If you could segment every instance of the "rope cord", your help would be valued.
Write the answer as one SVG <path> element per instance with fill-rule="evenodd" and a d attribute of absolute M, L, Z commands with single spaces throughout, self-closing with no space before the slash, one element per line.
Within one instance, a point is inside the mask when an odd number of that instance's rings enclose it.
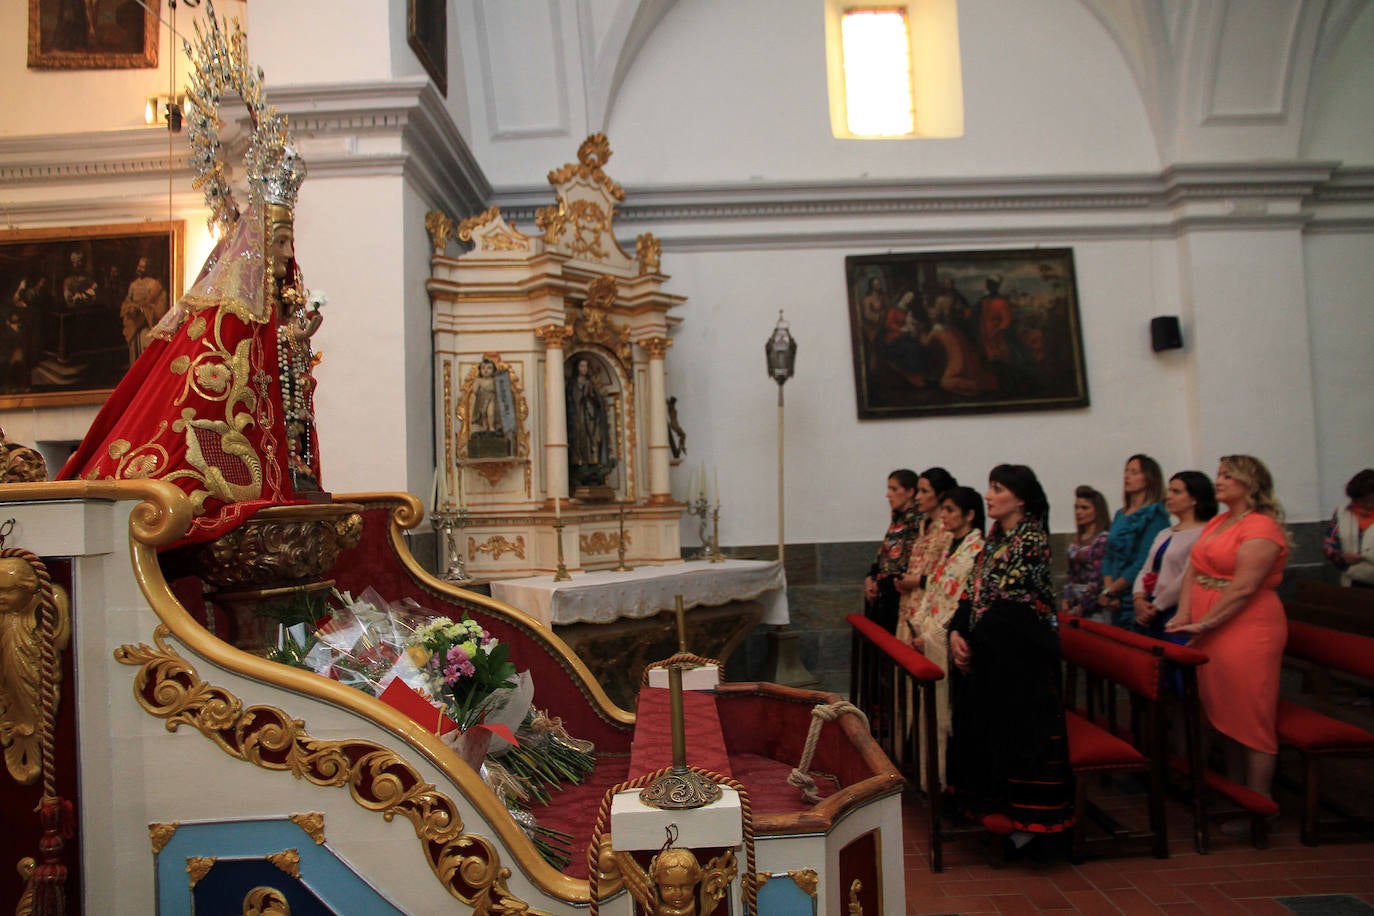
<path fill-rule="evenodd" d="M 819 704 L 813 708 L 811 721 L 801 759 L 797 768 L 793 769 L 787 779 L 788 784 L 799 789 L 805 801 L 814 805 L 820 801 L 820 796 L 814 779 L 808 774 L 824 723 L 834 720 L 845 714 L 857 715 L 866 731 L 869 727 L 867 717 L 861 710 L 847 701 L 839 701 L 831 704 Z"/>

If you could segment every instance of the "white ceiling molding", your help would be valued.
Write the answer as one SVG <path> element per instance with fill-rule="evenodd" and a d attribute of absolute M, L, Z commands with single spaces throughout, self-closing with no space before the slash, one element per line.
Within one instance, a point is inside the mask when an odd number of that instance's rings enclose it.
<path fill-rule="evenodd" d="M 114 131 L 69 133 L 58 135 L 0 137 L 0 187 L 9 188 L 16 185 L 61 185 L 77 182 L 123 180 L 167 176 L 169 157 L 168 133 L 164 126 Z M 184 138 L 176 137 L 169 152 L 177 177 L 189 177 L 189 155 Z"/>
<path fill-rule="evenodd" d="M 436 88 L 425 78 L 413 78 L 396 81 L 268 88 L 269 99 L 287 116 L 302 145 L 312 175 L 406 174 L 433 206 L 452 214 L 480 212 L 492 190 L 484 173 L 453 122 Z"/>
<path fill-rule="evenodd" d="M 433 206 L 455 215 L 481 212 L 492 189 L 455 126 L 436 89 L 426 79 L 390 82 L 268 88 L 269 99 L 288 117 L 313 177 L 387 175 L 404 175 Z M 68 214 L 84 215 L 83 221 L 120 217 L 151 218 L 166 214 L 168 163 L 167 131 L 162 127 L 42 136 L 0 137 L 0 187 L 7 189 L 0 203 L 12 221 L 49 220 Z M 177 136 L 172 152 L 174 198 L 193 211 L 201 206 L 199 193 L 192 190 L 185 136 Z"/>
<path fill-rule="evenodd" d="M 1301 229 L 1313 224 L 1327 226 L 1340 207 L 1341 226 L 1374 226 L 1374 169 L 1342 171 L 1331 161 L 1253 164 L 1192 164 L 1172 167 L 1154 175 L 1037 177 L 921 182 L 850 182 L 674 187 L 629 187 L 615 219 L 622 229 L 651 230 L 662 239 L 666 250 L 813 247 L 817 245 L 862 245 L 928 243 L 954 239 L 992 243 L 1057 238 L 1167 238 L 1198 229 L 1256 230 Z M 532 224 L 535 210 L 553 199 L 549 189 L 528 188 L 497 193 L 491 198 L 509 220 Z"/>

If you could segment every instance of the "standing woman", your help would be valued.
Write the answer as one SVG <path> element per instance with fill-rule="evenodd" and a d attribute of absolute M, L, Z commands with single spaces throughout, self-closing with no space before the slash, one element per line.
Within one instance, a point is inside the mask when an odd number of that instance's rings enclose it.
<path fill-rule="evenodd" d="M 1102 589 L 1102 566 L 1106 551 L 1110 514 L 1104 496 L 1092 486 L 1080 485 L 1075 490 L 1074 516 L 1077 532 L 1068 549 L 1067 570 L 1068 574 L 1060 610 L 1071 615 L 1106 620 L 1107 614 L 1098 604 Z"/>
<path fill-rule="evenodd" d="M 949 536 L 948 552 L 938 563 L 929 578 L 921 604 L 912 623 L 916 634 L 912 645 L 943 670 L 948 669 L 948 627 L 953 619 L 975 560 L 982 551 L 984 522 L 983 501 L 971 487 L 955 487 L 942 494 L 938 510 L 940 524 Z M 942 784 L 946 776 L 946 749 L 950 726 L 949 679 L 935 681 L 938 745 L 936 758 Z"/>
<path fill-rule="evenodd" d="M 887 480 L 886 496 L 891 512 L 891 521 L 864 583 L 865 616 L 881 625 L 889 632 L 895 632 L 898 619 L 900 596 L 896 583 L 905 573 L 910 559 L 911 547 L 919 533 L 919 513 L 916 508 L 915 499 L 918 477 L 914 471 L 906 469 L 892 471 Z"/>
<path fill-rule="evenodd" d="M 1231 773 L 1243 770 L 1246 787 L 1269 798 L 1278 749 L 1275 729 L 1281 663 L 1287 635 L 1284 607 L 1274 590 L 1281 580 L 1289 549 L 1282 508 L 1275 497 L 1270 472 L 1258 459 L 1243 454 L 1222 457 L 1215 482 L 1216 497 L 1229 510 L 1206 524 L 1192 551 L 1178 612 L 1165 631 L 1193 635 L 1192 645 L 1209 655 L 1209 663 L 1198 669 L 1199 690 L 1204 710 L 1213 728 L 1229 740 L 1227 750 Z"/>
<path fill-rule="evenodd" d="M 1016 832 L 1011 839 L 1018 847 L 1035 836 L 1063 832 L 1073 825 L 1073 784 L 1068 759 L 1060 675 L 1060 654 L 1050 566 L 1047 500 L 1033 470 L 1023 465 L 1003 465 L 993 468 L 985 501 L 993 527 L 975 563 L 950 630 L 950 655 L 961 676 L 954 685 L 953 729 L 949 747 L 949 783 L 961 808 L 976 817 L 1003 816 Z"/>
<path fill-rule="evenodd" d="M 1213 482 L 1203 473 L 1192 470 L 1179 472 L 1170 479 L 1164 503 L 1166 510 L 1179 521 L 1158 534 L 1149 548 L 1147 560 L 1135 582 L 1133 593 L 1133 604 L 1136 624 L 1139 631 L 1156 638 L 1163 638 L 1165 626 L 1174 615 L 1179 601 L 1190 553 L 1202 530 L 1202 526 L 1216 515 L 1217 504 Z"/>
<path fill-rule="evenodd" d="M 951 537 L 936 515 L 941 495 L 957 486 L 957 480 L 943 468 L 934 467 L 921 474 L 918 481 L 915 499 L 917 511 L 921 513 L 920 531 L 913 544 L 906 572 L 895 583 L 901 594 L 897 635 L 903 643 L 911 644 L 919 632 L 916 614 L 924 598 L 928 580 L 936 566 L 948 551 Z"/>
<path fill-rule="evenodd" d="M 1107 548 L 1103 563 L 1103 589 L 1098 601 L 1099 607 L 1116 626 L 1130 628 L 1134 621 L 1131 593 L 1134 581 L 1145 563 L 1149 547 L 1156 535 L 1170 524 L 1169 514 L 1163 507 L 1164 486 L 1161 468 L 1153 458 L 1137 453 L 1128 459 L 1123 474 L 1123 506 L 1114 516 L 1108 535 Z"/>

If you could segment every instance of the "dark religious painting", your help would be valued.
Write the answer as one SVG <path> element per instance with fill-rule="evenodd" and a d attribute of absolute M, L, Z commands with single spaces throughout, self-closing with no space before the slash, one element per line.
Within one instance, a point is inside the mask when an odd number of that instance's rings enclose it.
<path fill-rule="evenodd" d="M 165 222 L 0 232 L 0 409 L 101 403 L 152 339 L 152 329 L 179 296 L 184 222 Z"/>
<path fill-rule="evenodd" d="M 1076 408 L 1089 405 L 1072 249 L 1037 249 L 868 255 L 845 258 L 859 419 L 947 414 Z"/>
<path fill-rule="evenodd" d="M 160 0 L 40 0 L 29 0 L 28 67 L 32 69 L 116 69 L 155 68 L 158 64 L 158 28 Z"/>
<path fill-rule="evenodd" d="M 447 97 L 447 0 L 408 0 L 407 35 L 410 46 L 441 93 Z"/>

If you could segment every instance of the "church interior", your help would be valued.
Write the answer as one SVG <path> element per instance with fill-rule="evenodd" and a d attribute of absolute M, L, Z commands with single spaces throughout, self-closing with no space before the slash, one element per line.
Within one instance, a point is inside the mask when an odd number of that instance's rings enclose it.
<path fill-rule="evenodd" d="M 1374 53 L 1374 6 L 1364 0 L 897 0 L 858 5 L 832 0 L 32 0 L 0 8 L 0 451 L 9 461 L 0 495 L 0 739 L 8 766 L 3 899 L 21 913 L 681 913 L 1374 912 L 1367 822 L 1319 831 L 1319 793 L 1347 814 L 1374 800 L 1361 759 L 1374 750 L 1365 592 L 1338 588 L 1322 542 L 1374 446 L 1374 273 Z M 1134 757 L 1092 790 L 1112 851 L 1027 848 L 994 818 L 956 824 L 942 808 L 944 667 L 863 618 L 899 467 L 992 494 L 993 467 L 1033 468 L 1055 589 L 1063 586 L 1082 484 L 1123 509 L 1122 462 L 1132 455 L 1214 476 L 1224 455 L 1261 458 L 1287 527 L 1278 593 L 1291 623 L 1280 703 L 1321 710 L 1325 741 L 1280 751 L 1277 802 L 1201 772 L 1192 649 L 1091 643 L 1091 626 L 1064 628 L 1063 661 L 1084 683 L 1084 713 L 1067 730 Z M 900 64 L 865 85 L 845 25 L 856 11 L 900 22 Z M 513 695 L 511 711 L 454 691 L 472 663 Z M 1150 657 L 1153 694 L 1144 697 L 1120 672 Z M 862 120 L 895 97 L 896 126 Z M 1243 822 L 1239 837 L 1219 828 L 1221 808 Z M 1309 623 L 1342 631 L 1332 650 Z"/>

